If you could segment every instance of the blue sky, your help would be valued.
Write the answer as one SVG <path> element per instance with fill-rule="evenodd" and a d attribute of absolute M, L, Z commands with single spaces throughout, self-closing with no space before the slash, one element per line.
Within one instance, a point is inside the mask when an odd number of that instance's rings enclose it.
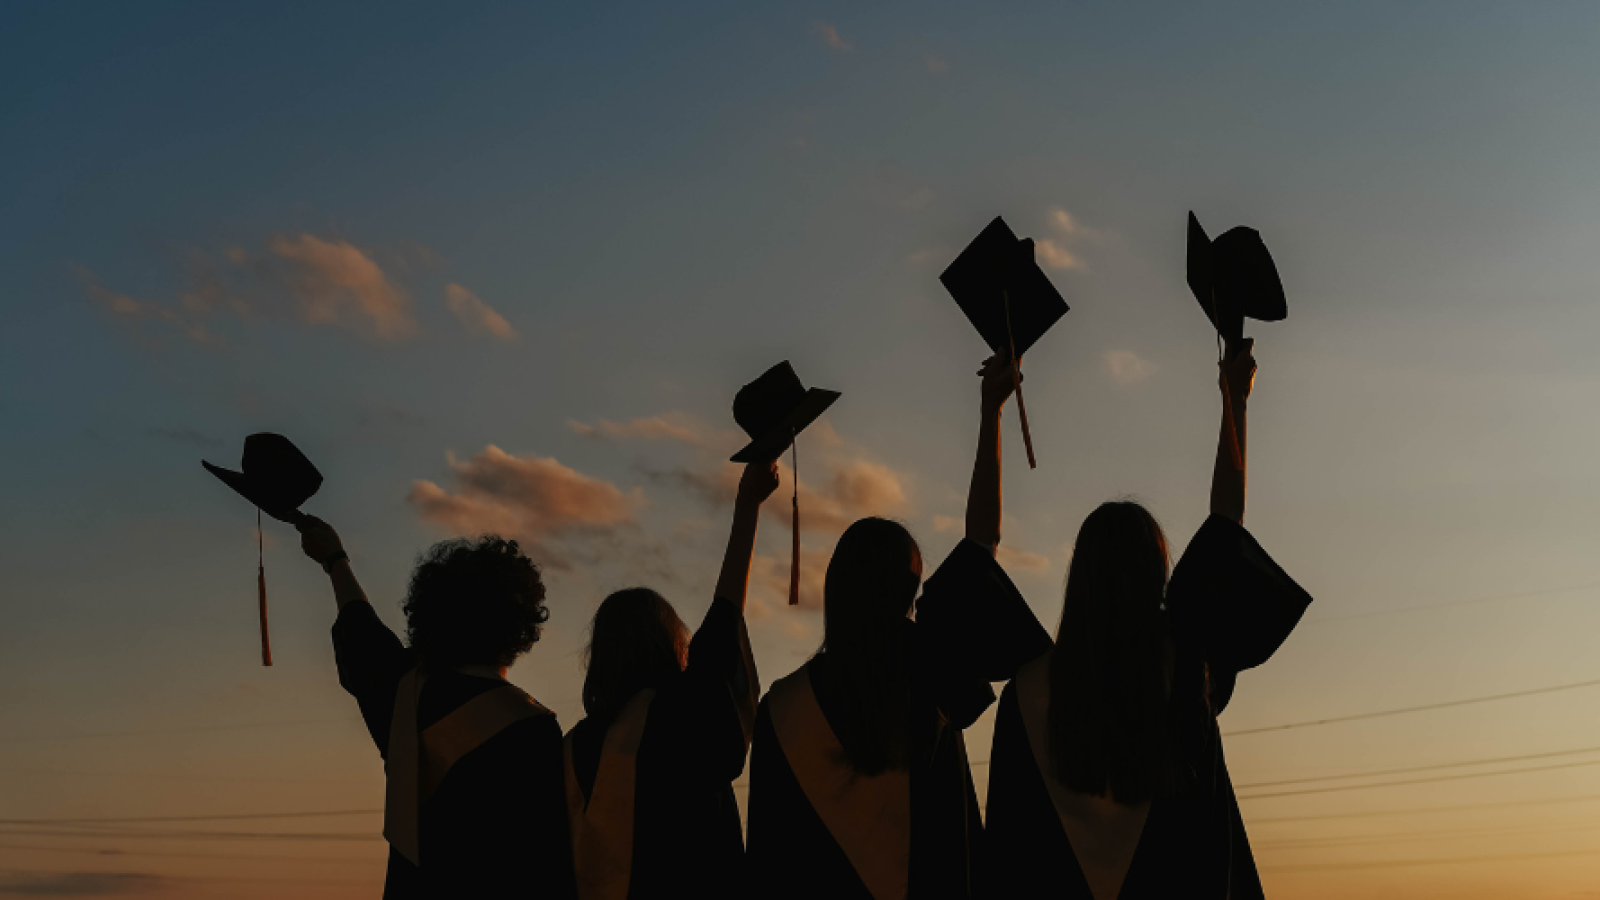
<path fill-rule="evenodd" d="M 1595 248 L 1600 242 L 1598 11 L 1574 4 L 1003 4 L 763 4 L 516 6 L 512 5 L 9 4 L 0 21 L 0 460 L 14 473 L 0 510 L 8 626 L 0 636 L 0 807 L 31 818 L 362 809 L 381 805 L 379 766 L 331 672 L 329 592 L 282 525 L 266 529 L 277 667 L 255 666 L 252 512 L 200 470 L 200 457 L 231 465 L 250 431 L 289 433 L 329 478 L 308 508 L 340 527 L 370 594 L 391 623 L 411 559 L 431 541 L 487 521 L 522 530 L 552 566 L 550 634 L 512 676 L 575 723 L 583 625 L 605 591 L 640 581 L 660 586 L 691 619 L 705 608 L 725 527 L 732 392 L 779 358 L 844 397 L 799 449 L 816 525 L 804 535 L 814 579 L 842 520 L 874 511 L 902 518 L 935 557 L 953 544 L 973 445 L 980 343 L 936 281 L 942 266 L 995 214 L 1042 242 L 1041 259 L 1074 310 L 1029 356 L 1027 398 L 1041 468 L 1028 472 L 1009 418 L 1006 538 L 1016 579 L 1052 629 L 1073 533 L 1096 502 L 1130 493 L 1146 500 L 1180 547 L 1203 518 L 1215 430 L 1214 343 L 1183 283 L 1183 216 L 1192 208 L 1213 233 L 1244 223 L 1262 230 L 1289 290 L 1289 321 L 1251 327 L 1262 369 L 1252 407 L 1250 527 L 1319 600 L 1307 622 L 1271 664 L 1244 679 L 1225 731 L 1594 679 L 1596 446 Z M 1597 886 L 1582 803 L 1369 819 L 1279 819 L 1600 794 L 1593 769 L 1578 768 L 1245 803 L 1274 896 L 1564 896 Z M 1578 691 L 1230 741 L 1236 780 L 1243 784 L 1600 746 Z M 289 865 L 196 859 L 217 844 L 18 834 L 0 852 L 6 879 L 72 879 L 180 896 L 277 890 L 249 879 L 374 883 L 381 844 L 305 838 L 294 851 L 343 861 Z M 816 645 L 817 613 L 783 609 L 770 578 L 758 579 L 751 619 L 764 681 L 785 674 Z M 481 487 L 519 478 L 572 504 L 562 516 Z M 786 564 L 787 532 L 775 506 L 760 543 L 769 576 Z M 1510 828 L 1490 843 L 1441 831 Z M 1509 595 L 1516 597 L 1411 613 L 1404 608 Z M 983 724 L 970 735 L 975 759 L 988 755 Z M 92 855 L 157 847 L 180 856 Z"/>

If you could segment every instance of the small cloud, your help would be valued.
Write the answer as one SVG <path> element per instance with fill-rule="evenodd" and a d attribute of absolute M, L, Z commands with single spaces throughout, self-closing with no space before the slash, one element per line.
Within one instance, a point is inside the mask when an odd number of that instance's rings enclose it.
<path fill-rule="evenodd" d="M 1050 567 L 1050 560 L 1045 556 L 1027 551 L 1012 548 L 1002 544 L 997 549 L 996 557 L 1003 567 L 1013 570 L 1038 575 L 1046 573 Z"/>
<path fill-rule="evenodd" d="M 225 346 L 225 338 L 212 331 L 203 323 L 195 319 L 201 312 L 192 309 L 184 312 L 115 292 L 105 287 L 94 273 L 81 267 L 74 270 L 90 299 L 117 320 L 130 324 L 142 320 L 161 322 L 175 329 L 193 343 L 215 348 Z"/>
<path fill-rule="evenodd" d="M 445 286 L 445 301 L 447 306 L 470 331 L 487 334 L 492 337 L 504 341 L 516 341 L 519 335 L 501 314 L 483 301 L 471 291 L 458 284 L 451 283 Z"/>
<path fill-rule="evenodd" d="M 1035 249 L 1040 260 L 1046 265 L 1052 268 L 1066 270 L 1079 269 L 1084 268 L 1081 260 L 1051 239 L 1047 238 L 1035 240 Z"/>
<path fill-rule="evenodd" d="M 763 599 L 781 607 L 787 606 L 791 576 L 791 558 L 786 551 L 780 556 L 755 555 L 752 560 L 751 583 Z M 831 545 L 827 550 L 802 547 L 800 556 L 799 607 L 811 609 L 821 609 L 823 605 L 826 570 L 832 551 Z"/>
<path fill-rule="evenodd" d="M 1157 369 L 1155 364 L 1140 357 L 1132 351 L 1124 350 L 1107 350 L 1102 354 L 1108 372 L 1115 383 L 1123 385 L 1131 385 L 1140 383 L 1153 376 Z"/>
<path fill-rule="evenodd" d="M 964 522 L 956 517 L 941 515 L 935 515 L 932 521 L 935 532 L 940 533 L 954 532 L 964 527 Z"/>
<path fill-rule="evenodd" d="M 945 60 L 939 57 L 930 55 L 926 60 L 926 67 L 928 72 L 932 74 L 943 74 L 949 70 L 949 65 Z"/>
<path fill-rule="evenodd" d="M 834 50 L 842 52 L 850 52 L 855 49 L 854 45 L 845 40 L 834 26 L 825 22 L 818 22 L 813 27 L 813 32 L 825 45 Z"/>
<path fill-rule="evenodd" d="M 613 537 L 619 528 L 634 525 L 634 511 L 645 502 L 641 491 L 625 492 L 608 481 L 587 476 L 550 458 L 514 456 L 491 444 L 473 458 L 463 461 L 449 453 L 448 462 L 456 483 L 454 493 L 424 479 L 414 480 L 406 499 L 422 518 L 457 534 L 496 533 L 524 540 L 536 554 L 555 569 L 571 568 L 567 553 L 554 543 Z"/>
<path fill-rule="evenodd" d="M 41 897 L 54 896 L 106 896 L 144 893 L 158 890 L 169 886 L 167 880 L 155 874 L 119 872 L 32 872 L 12 870 L 0 874 L 0 895 Z"/>
<path fill-rule="evenodd" d="M 268 242 L 268 249 L 282 265 L 274 272 L 296 300 L 300 319 L 309 324 L 339 325 L 368 333 L 380 340 L 391 341 L 409 337 L 419 330 L 409 310 L 409 301 L 404 293 L 391 283 L 377 263 L 355 246 L 343 240 L 324 240 L 309 234 L 292 236 L 278 235 Z"/>

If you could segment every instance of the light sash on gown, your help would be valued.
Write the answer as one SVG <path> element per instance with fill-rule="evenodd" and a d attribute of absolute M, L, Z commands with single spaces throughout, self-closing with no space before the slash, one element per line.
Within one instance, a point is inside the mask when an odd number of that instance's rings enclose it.
<path fill-rule="evenodd" d="M 414 865 L 420 865 L 419 830 L 420 805 L 430 798 L 455 762 L 519 720 L 551 713 L 522 690 L 508 683 L 481 693 L 419 733 L 417 721 L 417 707 L 426 676 L 418 666 L 403 676 L 397 690 L 385 760 L 386 781 L 384 835 L 392 847 Z"/>
<path fill-rule="evenodd" d="M 572 733 L 566 736 L 563 749 L 567 800 L 579 900 L 625 900 L 630 886 L 633 843 L 637 756 L 655 689 L 646 688 L 635 694 L 620 710 L 603 737 L 600 759 L 589 797 L 585 800 L 575 772 Z"/>
<path fill-rule="evenodd" d="M 908 891 L 910 855 L 910 775 L 906 770 L 892 770 L 871 777 L 855 772 L 818 704 L 806 666 L 773 684 L 767 696 L 771 720 L 782 751 L 804 794 L 875 900 L 904 900 Z"/>
<path fill-rule="evenodd" d="M 1050 685 L 1048 676 L 1051 655 L 1047 653 L 1022 667 L 1013 681 L 1022 721 L 1034 760 L 1077 862 L 1095 900 L 1117 900 L 1132 862 L 1150 809 L 1150 801 L 1129 805 L 1071 790 L 1054 778 L 1048 750 Z"/>

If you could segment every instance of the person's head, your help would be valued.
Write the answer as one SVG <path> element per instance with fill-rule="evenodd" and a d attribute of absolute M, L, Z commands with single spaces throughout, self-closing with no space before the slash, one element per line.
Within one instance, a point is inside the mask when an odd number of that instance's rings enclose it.
<path fill-rule="evenodd" d="M 1169 629 L 1163 600 L 1170 566 L 1165 537 L 1154 517 L 1137 502 L 1105 502 L 1086 518 L 1075 541 L 1055 648 L 1050 661 L 1050 761 L 1057 777 L 1071 789 L 1098 795 L 1107 793 L 1127 803 L 1171 794 L 1176 780 L 1167 712 Z"/>
<path fill-rule="evenodd" d="M 508 666 L 538 640 L 549 613 L 544 603 L 545 591 L 539 568 L 520 550 L 517 542 L 489 535 L 474 539 L 457 539 L 437 543 L 422 555 L 413 573 L 404 605 L 409 643 L 428 667 L 442 670 L 471 665 L 498 668 Z"/>
<path fill-rule="evenodd" d="M 841 535 L 827 568 L 824 591 L 824 640 L 821 652 L 831 670 L 850 685 L 851 708 L 841 711 L 844 720 L 839 737 L 856 768 L 869 775 L 906 760 L 905 732 L 909 689 L 904 646 L 908 617 L 922 579 L 922 561 L 919 546 L 906 528 L 896 522 L 874 517 L 857 520 Z"/>
<path fill-rule="evenodd" d="M 658 687 L 682 671 L 686 662 L 689 639 L 688 630 L 669 602 L 649 588 L 636 587 L 614 592 L 601 603 L 593 619 L 589 643 L 585 651 L 586 673 L 582 694 L 586 715 L 603 717 L 613 714 L 636 693 L 645 688 Z"/>

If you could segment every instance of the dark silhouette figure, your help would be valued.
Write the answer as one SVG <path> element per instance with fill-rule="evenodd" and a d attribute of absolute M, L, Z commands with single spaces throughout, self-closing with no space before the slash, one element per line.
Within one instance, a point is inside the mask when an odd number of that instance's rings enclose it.
<path fill-rule="evenodd" d="M 922 576 L 921 552 L 909 532 L 897 523 L 871 517 L 856 522 L 841 536 L 827 569 L 824 600 L 825 634 L 821 650 L 799 670 L 774 684 L 759 707 L 753 744 L 748 822 L 749 896 L 768 898 L 964 898 L 978 895 L 982 863 L 982 824 L 961 733 L 996 699 L 989 682 L 1010 678 L 1018 665 L 1048 649 L 1050 640 L 994 558 L 1000 526 L 999 440 L 1000 410 L 1017 383 L 1010 361 L 994 358 L 984 366 L 983 412 L 978 455 L 967 510 L 967 536 L 922 587 L 914 622 L 909 618 Z"/>
<path fill-rule="evenodd" d="M 506 669 L 537 641 L 547 614 L 540 571 L 513 542 L 494 537 L 443 542 L 428 550 L 414 570 L 404 606 L 409 646 L 405 646 L 377 616 L 356 579 L 337 533 L 323 521 L 306 515 L 298 523 L 304 552 L 330 574 L 339 613 L 332 632 L 340 684 L 355 697 L 371 736 L 384 758 L 387 777 L 384 833 L 390 844 L 385 900 L 506 896 L 570 899 L 574 894 L 562 767 L 561 731 L 554 715 L 505 679 Z"/>
<path fill-rule="evenodd" d="M 995 896 L 1045 895 L 1080 900 L 1138 900 L 1175 897 L 1240 900 L 1263 894 L 1226 766 L 1216 720 L 1232 694 L 1238 672 L 1264 662 L 1287 637 L 1311 600 L 1268 556 L 1242 525 L 1245 494 L 1245 412 L 1255 370 L 1251 340 L 1230 341 L 1219 380 L 1226 399 L 1214 471 L 1210 517 L 1191 542 L 1168 582 L 1168 547 L 1157 521 L 1141 506 L 1126 501 L 1103 504 L 1086 519 L 1076 540 L 1055 648 L 1022 668 L 1001 697 L 993 746 L 987 817 Z"/>
<path fill-rule="evenodd" d="M 744 851 L 742 825 L 731 783 L 743 772 L 760 689 L 744 620 L 744 606 L 760 505 L 779 485 L 775 462 L 770 459 L 747 464 L 736 497 L 732 532 L 712 604 L 692 639 L 672 606 L 652 589 L 636 588 L 615 592 L 602 602 L 593 622 L 583 694 L 586 715 L 565 738 L 565 776 L 579 898 L 583 900 L 643 900 L 647 898 L 729 898 L 741 896 Z"/>

